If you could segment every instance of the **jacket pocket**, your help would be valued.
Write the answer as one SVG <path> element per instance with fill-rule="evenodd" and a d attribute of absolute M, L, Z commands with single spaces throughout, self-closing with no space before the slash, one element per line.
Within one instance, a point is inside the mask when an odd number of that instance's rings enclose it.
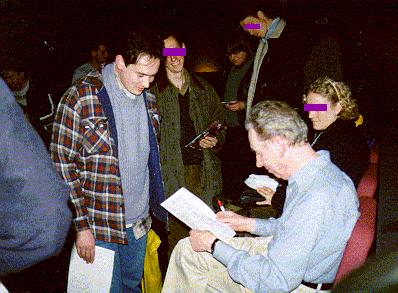
<path fill-rule="evenodd" d="M 81 124 L 83 128 L 83 146 L 86 151 L 91 154 L 108 153 L 111 149 L 111 145 L 109 128 L 108 119 L 105 117 L 97 117 L 93 118 L 87 118 L 82 120 Z"/>

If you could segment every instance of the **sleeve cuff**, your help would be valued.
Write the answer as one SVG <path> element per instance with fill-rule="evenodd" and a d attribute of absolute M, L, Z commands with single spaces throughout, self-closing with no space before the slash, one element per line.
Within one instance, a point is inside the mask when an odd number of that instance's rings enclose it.
<path fill-rule="evenodd" d="M 88 221 L 87 217 L 82 218 L 84 219 L 74 220 L 74 224 L 76 232 L 79 232 L 85 230 L 90 229 L 90 225 Z"/>
<path fill-rule="evenodd" d="M 217 259 L 219 261 L 227 267 L 228 261 L 237 250 L 231 246 L 222 241 L 218 241 L 215 246 L 213 257 Z"/>

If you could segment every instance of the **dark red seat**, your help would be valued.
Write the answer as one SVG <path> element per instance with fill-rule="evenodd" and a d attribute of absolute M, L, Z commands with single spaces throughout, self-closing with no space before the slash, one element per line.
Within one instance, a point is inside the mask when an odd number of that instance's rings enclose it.
<path fill-rule="evenodd" d="M 357 188 L 357 192 L 359 197 L 369 197 L 373 198 L 375 194 L 377 186 L 377 164 L 370 163 L 369 167 L 362 178 Z"/>
<path fill-rule="evenodd" d="M 345 249 L 343 257 L 336 276 L 335 283 L 337 283 L 346 275 L 363 264 L 367 258 L 370 249 L 373 243 L 375 233 L 376 211 L 377 203 L 375 199 L 371 197 L 359 197 L 360 205 L 360 212 L 361 214 L 353 230 L 350 238 Z"/>
<path fill-rule="evenodd" d="M 376 144 L 371 150 L 369 167 L 362 178 L 358 186 L 357 191 L 360 204 L 359 210 L 361 214 L 353 230 L 344 252 L 343 257 L 336 276 L 335 283 L 337 283 L 349 273 L 360 266 L 365 263 L 374 240 L 376 225 L 377 203 L 375 197 L 375 193 L 377 188 L 378 180 L 377 167 L 378 169 L 378 148 Z"/>

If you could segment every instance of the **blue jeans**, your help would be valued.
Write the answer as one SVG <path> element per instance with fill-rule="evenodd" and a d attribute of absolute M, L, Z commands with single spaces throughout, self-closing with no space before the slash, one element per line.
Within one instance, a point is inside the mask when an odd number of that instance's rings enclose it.
<path fill-rule="evenodd" d="M 97 240 L 95 245 L 115 251 L 113 274 L 110 293 L 132 292 L 141 292 L 141 280 L 143 276 L 144 262 L 145 252 L 146 250 L 147 234 L 136 241 L 132 228 L 128 228 L 127 230 L 128 241 L 128 245 L 105 242 Z"/>

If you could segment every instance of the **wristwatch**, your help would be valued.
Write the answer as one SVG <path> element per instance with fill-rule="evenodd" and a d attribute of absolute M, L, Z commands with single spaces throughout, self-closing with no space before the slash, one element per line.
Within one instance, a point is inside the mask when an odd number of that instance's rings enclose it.
<path fill-rule="evenodd" d="M 209 252 L 213 255 L 216 243 L 220 240 L 219 239 L 215 239 L 212 244 L 211 247 L 211 252 Z"/>

